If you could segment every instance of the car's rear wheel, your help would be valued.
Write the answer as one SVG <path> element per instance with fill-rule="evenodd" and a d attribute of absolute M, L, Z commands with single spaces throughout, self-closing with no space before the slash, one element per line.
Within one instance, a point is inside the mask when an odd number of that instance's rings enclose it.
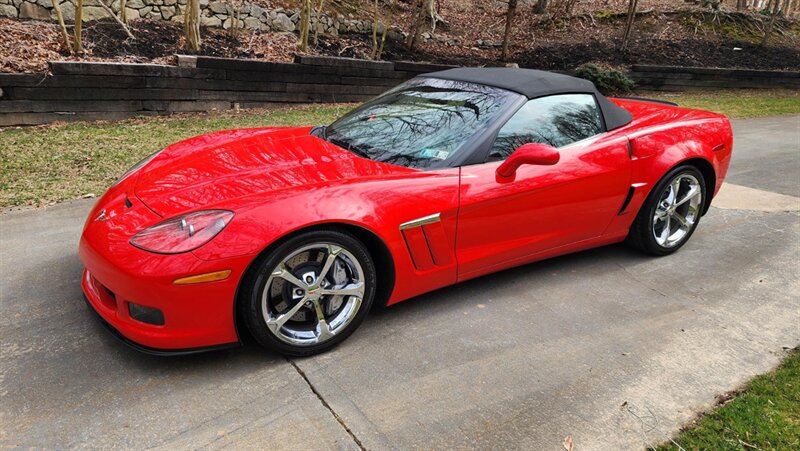
<path fill-rule="evenodd" d="M 370 308 L 375 295 L 376 271 L 371 257 L 365 246 L 352 235 L 333 230 L 317 230 L 294 236 L 257 261 L 251 274 L 244 280 L 245 302 L 244 318 L 251 333 L 261 345 L 286 355 L 303 356 L 326 351 L 344 340 L 360 325 Z"/>
<path fill-rule="evenodd" d="M 666 255 L 675 252 L 687 242 L 699 224 L 706 194 L 705 181 L 701 172 L 693 166 L 686 165 L 675 168 L 662 179 L 651 192 L 641 209 L 630 230 L 627 242 L 652 255 Z"/>

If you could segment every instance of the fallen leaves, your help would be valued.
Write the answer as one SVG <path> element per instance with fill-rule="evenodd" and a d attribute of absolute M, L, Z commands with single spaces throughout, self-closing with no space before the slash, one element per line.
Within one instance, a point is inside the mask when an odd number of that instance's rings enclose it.
<path fill-rule="evenodd" d="M 566 436 L 563 443 L 563 446 L 566 451 L 574 451 L 574 445 L 573 440 L 571 436 Z"/>

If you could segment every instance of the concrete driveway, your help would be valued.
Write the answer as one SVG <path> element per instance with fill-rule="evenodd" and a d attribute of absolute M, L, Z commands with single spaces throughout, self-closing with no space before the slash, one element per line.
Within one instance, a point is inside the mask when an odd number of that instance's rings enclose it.
<path fill-rule="evenodd" d="M 91 200 L 0 215 L 0 448 L 214 448 L 315 449 L 466 448 L 561 449 L 565 437 L 571 436 L 577 449 L 630 449 L 663 441 L 698 411 L 712 406 L 716 396 L 775 366 L 800 339 L 800 116 L 735 121 L 736 147 L 728 185 L 687 246 L 671 257 L 653 259 L 618 245 L 517 268 L 430 294 L 371 315 L 356 334 L 333 352 L 312 358 L 287 360 L 252 346 L 193 357 L 155 358 L 124 348 L 99 326 L 81 299 L 76 243 Z"/>

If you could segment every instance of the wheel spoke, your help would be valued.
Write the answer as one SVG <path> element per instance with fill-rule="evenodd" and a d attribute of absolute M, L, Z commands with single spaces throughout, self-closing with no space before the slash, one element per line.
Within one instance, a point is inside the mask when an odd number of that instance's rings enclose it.
<path fill-rule="evenodd" d="M 698 195 L 701 193 L 699 186 L 692 186 L 687 194 L 679 201 L 675 203 L 675 207 L 677 208 Z"/>
<path fill-rule="evenodd" d="M 316 283 L 320 283 L 324 280 L 331 268 L 336 258 L 338 257 L 342 250 L 342 248 L 331 245 L 327 245 L 327 256 L 325 262 L 316 282 Z"/>
<path fill-rule="evenodd" d="M 671 182 L 670 187 L 670 194 L 668 195 L 669 203 L 673 206 L 676 202 L 679 194 L 681 179 L 677 178 Z"/>
<path fill-rule="evenodd" d="M 363 282 L 358 282 L 352 283 L 339 288 L 331 288 L 321 290 L 322 295 L 333 295 L 350 296 L 363 297 L 365 290 Z"/>
<path fill-rule="evenodd" d="M 307 301 L 307 299 L 305 296 L 297 302 L 293 307 L 286 312 L 280 315 L 276 318 L 268 320 L 266 325 L 272 329 L 272 330 L 277 332 L 286 322 L 298 312 Z"/>
<path fill-rule="evenodd" d="M 296 286 L 300 288 L 307 289 L 309 285 L 300 280 L 292 274 L 283 262 L 276 268 L 276 269 L 272 274 L 272 276 L 277 277 L 283 279 Z"/>
<path fill-rule="evenodd" d="M 317 329 L 316 334 L 318 339 L 321 341 L 325 340 L 331 337 L 333 334 L 325 318 L 323 310 L 320 299 L 315 299 L 313 303 L 316 312 L 317 320 Z"/>
<path fill-rule="evenodd" d="M 687 229 L 689 229 L 691 225 L 684 217 L 679 214 L 679 213 L 675 212 L 672 217 L 674 219 L 678 221 L 681 225 Z"/>
<path fill-rule="evenodd" d="M 659 237 L 660 244 L 665 245 L 666 245 L 667 242 L 670 235 L 670 228 L 671 224 L 670 217 L 668 214 L 664 219 L 664 227 Z"/>

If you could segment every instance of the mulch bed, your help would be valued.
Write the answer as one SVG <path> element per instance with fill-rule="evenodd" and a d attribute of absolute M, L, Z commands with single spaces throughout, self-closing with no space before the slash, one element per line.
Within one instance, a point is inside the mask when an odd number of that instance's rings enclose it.
<path fill-rule="evenodd" d="M 624 2 L 612 0 L 604 3 L 616 9 L 587 10 L 586 3 L 579 3 L 574 17 L 535 15 L 530 7 L 521 7 L 514 23 L 509 60 L 525 67 L 555 70 L 569 70 L 589 61 L 618 67 L 634 64 L 664 64 L 689 66 L 800 70 L 800 23 L 781 20 L 767 47 L 759 45 L 765 22 L 764 16 L 730 13 L 715 14 L 693 8 L 677 11 L 652 9 L 637 17 L 631 42 L 626 53 L 618 50 L 625 18 L 618 10 Z M 175 53 L 190 53 L 184 46 L 182 24 L 153 20 L 134 21 L 131 25 L 135 38 L 129 40 L 116 23 L 108 19 L 84 25 L 84 41 L 86 52 L 82 55 L 71 55 L 62 48 L 57 26 L 53 24 L 0 18 L 0 72 L 46 72 L 48 60 L 76 60 L 171 63 Z M 383 59 L 424 61 L 462 65 L 497 65 L 499 61 L 504 7 L 502 2 L 478 2 L 472 5 L 471 0 L 442 2 L 440 13 L 448 20 L 437 27 L 436 33 L 444 42 L 421 43 L 413 54 L 402 43 L 387 41 Z M 235 36 L 221 29 L 202 29 L 203 46 L 200 55 L 264 59 L 274 61 L 291 61 L 297 52 L 296 35 L 289 33 L 266 33 L 241 31 Z M 337 38 L 321 37 L 308 53 L 369 59 L 371 52 L 371 35 L 343 35 Z M 407 31 L 414 9 L 400 1 L 394 22 Z M 658 6 L 659 2 L 643 2 L 645 6 Z"/>

